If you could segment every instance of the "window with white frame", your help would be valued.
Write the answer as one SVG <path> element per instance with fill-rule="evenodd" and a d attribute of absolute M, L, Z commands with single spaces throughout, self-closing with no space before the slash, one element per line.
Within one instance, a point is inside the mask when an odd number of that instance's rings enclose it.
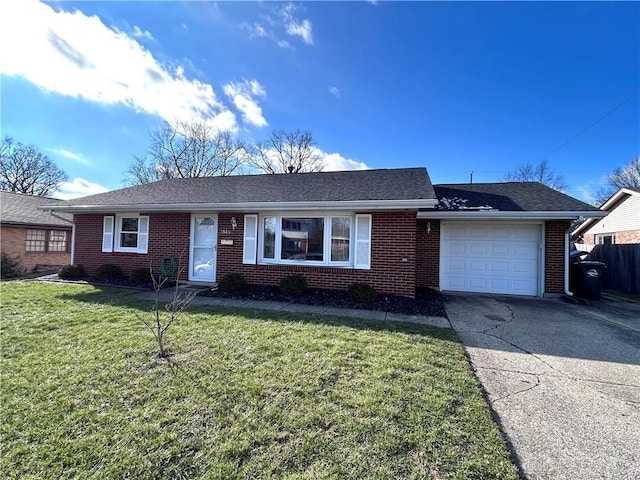
<path fill-rule="evenodd" d="M 63 231 L 51 230 L 49 233 L 48 247 L 48 251 L 53 252 L 67 252 L 67 232 Z"/>
<path fill-rule="evenodd" d="M 597 234 L 596 237 L 596 243 L 599 244 L 615 244 L 615 234 L 613 233 L 609 233 L 605 234 Z"/>
<path fill-rule="evenodd" d="M 258 249 L 257 262 L 266 263 L 324 265 L 369 269 L 370 259 L 371 215 L 360 215 L 332 213 L 332 214 L 289 215 L 285 214 L 278 215 L 266 214 L 260 216 L 258 224 Z M 245 245 L 253 245 L 253 230 L 249 229 L 245 234 Z M 245 263 L 255 263 L 254 256 L 245 254 Z M 253 225 L 255 215 L 247 215 L 252 218 L 249 225 Z M 356 234 L 360 240 L 356 242 Z M 354 262 L 357 257 L 360 261 Z"/>
<path fill-rule="evenodd" d="M 105 216 L 103 224 L 103 241 L 102 252 L 122 252 L 147 253 L 148 245 L 149 217 L 136 214 L 120 214 L 115 216 Z"/>

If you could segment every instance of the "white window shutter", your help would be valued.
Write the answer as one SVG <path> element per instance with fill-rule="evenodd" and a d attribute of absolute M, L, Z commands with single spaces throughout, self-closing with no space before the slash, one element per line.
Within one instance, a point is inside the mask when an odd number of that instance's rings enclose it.
<path fill-rule="evenodd" d="M 356 215 L 355 222 L 355 245 L 354 268 L 367 270 L 371 268 L 371 230 L 372 218 L 370 214 L 366 214 L 362 215 Z"/>
<path fill-rule="evenodd" d="M 244 231 L 243 254 L 243 264 L 255 264 L 257 260 L 257 237 L 258 215 L 244 215 Z"/>
<path fill-rule="evenodd" d="M 137 253 L 146 254 L 148 250 L 149 228 L 149 216 L 140 216 L 138 223 L 138 244 Z"/>
<path fill-rule="evenodd" d="M 113 252 L 114 228 L 114 216 L 105 216 L 103 219 L 103 233 L 102 248 L 102 252 Z"/>

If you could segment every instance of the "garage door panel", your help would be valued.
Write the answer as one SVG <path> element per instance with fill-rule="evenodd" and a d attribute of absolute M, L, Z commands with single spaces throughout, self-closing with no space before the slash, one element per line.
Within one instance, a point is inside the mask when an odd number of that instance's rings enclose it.
<path fill-rule="evenodd" d="M 487 272 L 488 268 L 487 262 L 485 261 L 472 261 L 468 262 L 469 269 L 467 270 L 472 273 L 483 273 Z"/>
<path fill-rule="evenodd" d="M 441 288 L 445 290 L 526 295 L 538 295 L 539 258 L 541 235 L 541 226 L 536 224 L 508 225 L 469 225 L 443 222 L 441 229 Z"/>
<path fill-rule="evenodd" d="M 499 228 L 494 228 L 491 230 L 492 232 L 491 238 L 496 239 L 508 239 L 509 237 L 509 229 L 505 227 L 497 227 Z"/>
<path fill-rule="evenodd" d="M 491 272 L 496 273 L 507 273 L 509 272 L 510 264 L 507 262 L 497 262 L 495 261 L 491 263 Z"/>
<path fill-rule="evenodd" d="M 508 245 L 504 244 L 493 244 L 489 247 L 491 248 L 491 253 L 492 255 L 496 255 L 505 256 L 510 254 L 510 250 Z"/>
<path fill-rule="evenodd" d="M 483 255 L 487 254 L 487 249 L 488 245 L 485 243 L 479 244 L 481 243 L 474 243 L 470 245 L 469 252 L 472 254 L 479 255 Z"/>
<path fill-rule="evenodd" d="M 489 229 L 485 227 L 475 227 L 470 229 L 470 234 L 472 238 L 478 238 L 476 239 L 485 238 L 490 238 L 491 234 Z"/>
<path fill-rule="evenodd" d="M 504 278 L 499 279 L 495 279 L 495 278 L 490 280 L 490 289 L 493 291 L 507 291 L 508 289 L 509 284 L 508 280 Z"/>
<path fill-rule="evenodd" d="M 453 242 L 449 247 L 449 253 L 455 255 L 461 255 L 465 254 L 467 249 L 467 245 L 459 243 Z"/>

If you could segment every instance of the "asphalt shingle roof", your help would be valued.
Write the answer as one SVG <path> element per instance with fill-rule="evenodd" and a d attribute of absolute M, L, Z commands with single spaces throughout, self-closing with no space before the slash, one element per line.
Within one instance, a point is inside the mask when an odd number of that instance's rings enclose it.
<path fill-rule="evenodd" d="M 101 205 L 197 204 L 201 203 L 242 204 L 257 202 L 301 202 L 389 200 L 404 200 L 435 199 L 435 193 L 425 168 L 406 168 L 402 169 L 389 169 L 291 174 L 188 178 L 172 179 L 135 186 L 71 200 L 65 204 L 70 206 Z"/>
<path fill-rule="evenodd" d="M 597 208 L 537 182 L 505 182 L 500 183 L 448 184 L 439 184 L 434 186 L 437 198 L 440 202 L 443 197 L 451 199 L 455 197 L 467 200 L 465 207 L 481 207 L 488 206 L 501 211 L 600 211 Z"/>
<path fill-rule="evenodd" d="M 47 205 L 64 204 L 62 200 L 46 197 L 35 196 L 9 192 L 0 192 L 0 220 L 2 224 L 27 225 L 58 226 L 71 227 L 72 214 L 57 214 L 63 217 L 68 218 L 69 222 L 63 221 L 51 215 L 49 212 L 38 210 L 37 207 Z"/>

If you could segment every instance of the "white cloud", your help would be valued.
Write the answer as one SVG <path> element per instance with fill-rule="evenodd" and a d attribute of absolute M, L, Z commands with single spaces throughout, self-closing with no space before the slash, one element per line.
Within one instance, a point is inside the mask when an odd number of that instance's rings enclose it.
<path fill-rule="evenodd" d="M 326 153 L 317 148 L 315 152 L 321 159 L 324 166 L 324 171 L 333 171 L 356 170 L 366 170 L 370 168 L 366 163 L 350 159 L 345 158 L 338 153 Z"/>
<path fill-rule="evenodd" d="M 168 122 L 197 119 L 209 123 L 218 130 L 237 130 L 235 115 L 219 101 L 211 86 L 198 80 L 187 79 L 181 71 L 166 68 L 133 38 L 124 33 L 108 27 L 96 16 L 88 16 L 79 11 L 70 12 L 54 9 L 48 5 L 32 0 L 22 0 L 18 2 L 0 2 L 0 45 L 18 45 L 19 48 L 0 48 L 0 73 L 12 76 L 21 76 L 44 90 L 103 104 L 120 104 L 148 114 L 159 116 Z"/>
<path fill-rule="evenodd" d="M 264 27 L 258 23 L 255 23 L 253 27 L 253 34 L 259 37 L 263 37 L 267 36 L 267 33 Z"/>
<path fill-rule="evenodd" d="M 333 86 L 329 88 L 329 92 L 333 95 L 338 98 L 340 97 L 340 91 L 337 87 Z"/>
<path fill-rule="evenodd" d="M 144 31 L 139 28 L 141 27 L 135 26 L 134 25 L 133 31 L 132 33 L 134 37 L 141 38 L 145 38 L 148 40 L 155 40 L 152 34 L 148 31 L 144 30 Z"/>
<path fill-rule="evenodd" d="M 311 23 L 308 19 L 299 19 L 293 14 L 301 7 L 297 7 L 292 3 L 288 3 L 283 5 L 279 12 L 281 20 L 282 20 L 286 33 L 292 36 L 299 36 L 305 43 L 310 45 L 314 44 L 313 37 L 313 27 Z"/>
<path fill-rule="evenodd" d="M 88 165 L 91 163 L 81 155 L 62 148 L 47 148 L 46 150 L 53 153 L 82 164 Z"/>
<path fill-rule="evenodd" d="M 109 190 L 100 184 L 90 182 L 82 178 L 75 178 L 70 182 L 63 182 L 59 184 L 60 190 L 53 195 L 56 198 L 66 200 L 99 193 L 107 192 Z"/>
<path fill-rule="evenodd" d="M 300 36 L 304 42 L 310 45 L 314 44 L 312 30 L 312 25 L 310 21 L 305 18 L 300 24 L 295 21 L 291 21 L 287 26 L 286 30 L 289 35 L 296 36 Z"/>
<path fill-rule="evenodd" d="M 264 87 L 256 80 L 244 80 L 241 82 L 231 82 L 223 86 L 224 93 L 231 99 L 238 110 L 242 112 L 242 117 L 244 122 L 259 127 L 263 127 L 269 125 L 263 115 L 262 110 L 255 99 L 255 97 L 260 97 L 264 98 L 266 94 Z"/>

